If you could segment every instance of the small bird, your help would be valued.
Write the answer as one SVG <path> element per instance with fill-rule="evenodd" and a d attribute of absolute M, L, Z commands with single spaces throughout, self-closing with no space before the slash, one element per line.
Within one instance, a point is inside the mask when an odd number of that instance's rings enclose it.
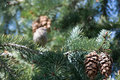
<path fill-rule="evenodd" d="M 36 30 L 33 34 L 33 38 L 34 42 L 42 46 L 46 46 L 45 45 L 47 42 L 47 28 L 43 27 L 41 27 L 37 29 Z"/>

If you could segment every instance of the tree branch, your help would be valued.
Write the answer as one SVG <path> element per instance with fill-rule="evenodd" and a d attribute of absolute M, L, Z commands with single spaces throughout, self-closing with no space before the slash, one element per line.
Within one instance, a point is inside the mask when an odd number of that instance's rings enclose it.
<path fill-rule="evenodd" d="M 2 46 L 9 46 L 18 48 L 22 48 L 33 53 L 38 54 L 43 54 L 43 53 L 37 50 L 37 51 L 31 49 L 25 46 L 12 43 L 5 43 L 7 44 L 2 44 Z"/>

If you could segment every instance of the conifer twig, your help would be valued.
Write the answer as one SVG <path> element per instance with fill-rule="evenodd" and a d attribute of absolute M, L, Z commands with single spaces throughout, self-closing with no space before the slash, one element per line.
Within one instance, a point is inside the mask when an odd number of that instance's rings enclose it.
<path fill-rule="evenodd" d="M 3 46 L 10 46 L 18 48 L 22 48 L 29 51 L 34 52 L 35 54 L 39 54 L 37 53 L 42 54 L 42 52 L 36 51 L 29 48 L 23 45 L 16 44 L 12 43 L 7 43 L 2 45 Z"/>

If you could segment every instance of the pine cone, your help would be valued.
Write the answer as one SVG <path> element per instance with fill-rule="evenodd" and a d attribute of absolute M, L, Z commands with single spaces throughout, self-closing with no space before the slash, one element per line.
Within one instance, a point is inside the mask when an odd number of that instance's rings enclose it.
<path fill-rule="evenodd" d="M 105 79 L 108 78 L 111 73 L 112 69 L 111 71 L 112 67 L 112 62 L 113 62 L 111 57 L 109 57 L 111 56 L 106 53 L 101 52 L 101 54 L 99 56 L 100 70 L 101 74 L 105 76 Z"/>
<path fill-rule="evenodd" d="M 40 16 L 37 20 L 33 22 L 32 27 L 33 33 L 36 32 L 37 29 L 41 27 L 43 27 L 47 28 L 48 33 L 50 30 L 51 20 L 47 18 L 49 17 L 45 16 Z"/>
<path fill-rule="evenodd" d="M 85 66 L 87 75 L 91 80 L 93 80 L 97 74 L 98 69 L 98 65 L 99 61 L 98 62 L 99 58 L 98 60 L 99 57 L 98 54 L 94 51 L 90 53 L 86 56 L 85 62 Z"/>

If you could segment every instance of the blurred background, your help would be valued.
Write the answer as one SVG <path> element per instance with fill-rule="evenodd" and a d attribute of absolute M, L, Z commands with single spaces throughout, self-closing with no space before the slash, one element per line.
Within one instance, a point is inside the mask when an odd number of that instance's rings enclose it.
<path fill-rule="evenodd" d="M 120 8 L 119 10 L 120 2 L 119 0 L 110 0 L 106 1 L 102 0 L 90 0 L 92 1 L 84 0 L 70 0 L 72 1 L 66 0 L 26 0 L 1 0 L 0 5 L 0 34 L 20 34 L 22 35 L 27 34 L 25 33 L 29 31 L 23 31 L 27 29 L 27 28 L 31 28 L 31 26 L 32 22 L 40 16 L 43 15 L 47 15 L 52 21 L 52 26 L 50 26 L 54 29 L 63 30 L 65 30 L 75 26 L 76 25 L 80 24 L 84 24 L 86 31 L 91 28 L 91 32 L 88 32 L 90 33 L 85 35 L 89 37 L 93 37 L 97 34 L 93 34 L 93 32 L 95 33 L 101 29 L 103 28 L 111 30 L 111 29 L 116 30 L 116 28 L 119 28 L 119 14 Z M 98 29 L 95 31 L 93 30 Z"/>
<path fill-rule="evenodd" d="M 55 50 L 53 51 L 60 49 L 61 47 L 65 42 L 66 37 L 68 36 L 68 32 L 73 28 L 76 26 L 80 26 L 82 30 L 82 35 L 87 36 L 85 37 L 92 38 L 97 37 L 99 32 L 103 29 L 104 29 L 108 30 L 112 32 L 110 36 L 111 40 L 112 39 L 110 48 L 112 52 L 112 56 L 114 60 L 114 65 L 118 65 L 117 69 L 119 69 L 120 63 L 120 18 L 120 0 L 0 0 L 0 34 L 4 34 L 6 35 L 10 34 L 17 35 L 22 35 L 30 39 L 32 39 L 32 22 L 38 18 L 40 16 L 46 15 L 47 16 L 51 19 L 52 24 L 51 25 L 51 31 L 48 35 L 49 42 L 48 42 L 46 47 L 50 49 L 48 50 Z"/>

